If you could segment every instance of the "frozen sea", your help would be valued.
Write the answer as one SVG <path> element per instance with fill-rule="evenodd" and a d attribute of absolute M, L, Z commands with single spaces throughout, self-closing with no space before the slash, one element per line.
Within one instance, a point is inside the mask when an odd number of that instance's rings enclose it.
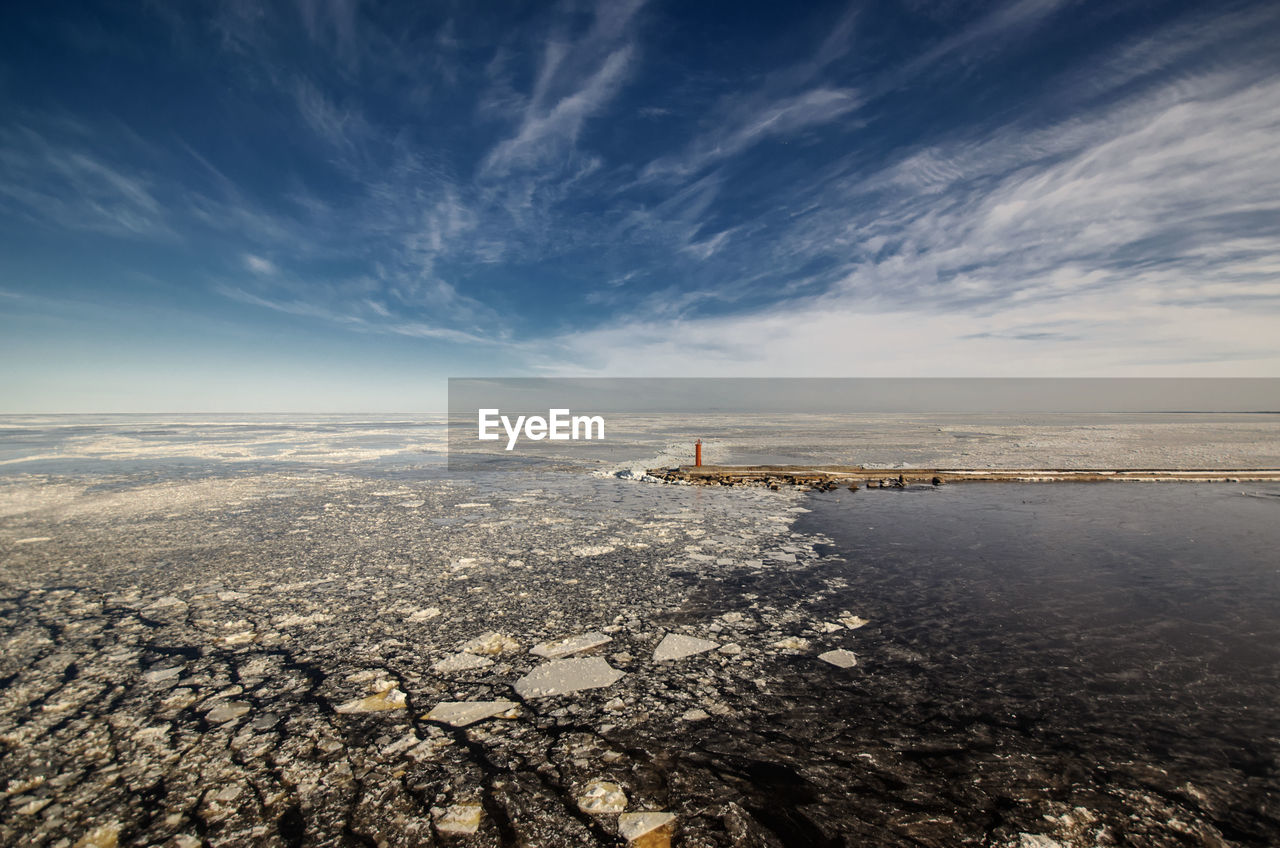
<path fill-rule="evenodd" d="M 608 440 L 523 471 L 449 472 L 443 416 L 29 416 L 0 419 L 0 781 L 5 787 L 2 845 L 613 845 L 669 815 L 649 844 L 1018 846 L 1280 845 L 1280 486 L 1273 484 L 980 484 L 821 493 L 638 484 L 611 476 L 620 470 L 686 463 L 696 437 L 712 461 L 971 467 L 1280 468 L 1280 415 L 880 416 L 731 418 L 638 416 L 617 423 Z M 597 673 L 597 687 L 538 697 L 516 682 L 547 669 Z M 557 658 L 550 642 L 584 633 L 585 650 Z M 457 727 L 439 705 L 459 702 L 480 719 Z M 657 648 L 679 643 L 700 649 L 673 660 Z"/>

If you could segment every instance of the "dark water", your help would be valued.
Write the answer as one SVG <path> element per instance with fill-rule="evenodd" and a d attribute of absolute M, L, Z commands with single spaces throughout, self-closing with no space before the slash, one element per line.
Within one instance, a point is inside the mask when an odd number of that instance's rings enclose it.
<path fill-rule="evenodd" d="M 795 684 L 821 689 L 820 701 L 778 716 L 799 736 L 805 710 L 839 714 L 843 723 L 822 744 L 841 752 L 845 798 L 825 798 L 826 813 L 809 817 L 815 833 L 849 832 L 840 821 L 861 820 L 875 842 L 1017 844 L 1024 832 L 1070 844 L 1280 845 L 1280 487 L 1263 485 L 1147 484 L 966 485 L 919 491 L 847 491 L 811 497 L 797 529 L 829 535 L 837 558 L 800 585 L 757 586 L 763 591 L 813 591 L 820 583 L 844 580 L 831 609 L 852 609 L 872 622 L 847 638 L 861 664 L 825 683 L 807 670 Z"/>

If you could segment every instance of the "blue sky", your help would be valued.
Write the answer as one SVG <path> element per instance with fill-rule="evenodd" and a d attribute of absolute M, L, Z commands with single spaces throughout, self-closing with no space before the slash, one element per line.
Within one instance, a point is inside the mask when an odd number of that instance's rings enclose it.
<path fill-rule="evenodd" d="M 356 0 L 9 4 L 0 21 L 0 411 L 416 411 L 442 408 L 445 377 L 491 375 L 702 376 L 1277 376 L 1280 363 L 1280 9 L 1274 3 L 1014 2 L 696 3 L 361 3 Z"/>

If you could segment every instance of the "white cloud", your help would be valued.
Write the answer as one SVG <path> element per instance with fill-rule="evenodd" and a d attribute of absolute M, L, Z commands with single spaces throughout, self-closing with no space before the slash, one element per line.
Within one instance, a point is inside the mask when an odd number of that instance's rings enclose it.
<path fill-rule="evenodd" d="M 601 374 L 809 375 L 1128 375 L 1272 375 L 1280 365 L 1280 292 L 1275 281 L 1280 233 L 1280 81 L 1211 72 L 1133 97 L 1112 107 L 1031 133 L 1012 125 L 981 139 L 934 145 L 872 175 L 858 174 L 829 187 L 800 186 L 796 193 L 820 196 L 772 248 L 801 262 L 827 257 L 837 260 L 835 281 L 823 294 L 776 303 L 748 314 L 697 317 L 687 310 L 719 300 L 717 291 L 704 291 L 673 313 L 559 336 L 541 363 L 554 374 L 561 360 Z"/>
<path fill-rule="evenodd" d="M 168 239 L 175 236 L 167 220 L 169 211 L 159 198 L 153 180 L 145 173 L 105 158 L 94 151 L 81 126 L 72 127 L 66 138 L 52 138 L 25 125 L 0 130 L 0 207 L 7 206 L 10 213 L 48 225 L 127 236 Z"/>
<path fill-rule="evenodd" d="M 276 274 L 278 270 L 274 263 L 267 259 L 251 254 L 244 255 L 244 263 L 247 268 L 255 273 L 265 275 L 272 275 Z"/>
<path fill-rule="evenodd" d="M 544 374 L 562 376 L 800 376 L 949 377 L 974 376 L 1274 376 L 1280 366 L 1280 351 L 1265 340 L 1276 336 L 1276 318 L 1234 309 L 1202 306 L 1177 307 L 1151 302 L 1135 293 L 1099 293 L 1076 297 L 1062 311 L 1047 313 L 1038 307 L 1013 305 L 984 313 L 939 314 L 905 309 L 873 311 L 837 297 L 744 315 L 658 322 L 638 321 L 560 336 L 541 348 L 533 358 Z"/>
<path fill-rule="evenodd" d="M 632 69 L 637 51 L 626 27 L 643 4 L 643 0 L 615 3 L 604 0 L 596 5 L 593 25 L 576 41 L 553 36 L 544 45 L 531 93 L 520 105 L 516 133 L 496 144 L 486 156 L 480 170 L 484 177 L 501 178 L 515 171 L 547 168 L 554 176 L 563 171 L 569 153 L 573 150 L 586 121 L 600 112 L 617 95 Z M 499 89 L 508 92 L 497 99 L 512 102 L 513 96 L 505 87 L 505 79 L 499 77 Z"/>
<path fill-rule="evenodd" d="M 845 88 L 816 87 L 800 93 L 766 100 L 757 96 L 733 107 L 714 129 L 698 137 L 680 154 L 655 159 L 642 170 L 641 179 L 683 177 L 696 174 L 720 161 L 739 154 L 770 137 L 789 135 L 814 126 L 830 123 L 857 109 L 861 102 L 857 91 Z"/>
<path fill-rule="evenodd" d="M 219 293 L 233 300 L 282 313 L 329 322 L 359 332 L 400 335 L 441 340 L 459 344 L 493 346 L 505 345 L 505 339 L 499 334 L 489 335 L 462 330 L 452 323 L 446 324 L 396 318 L 383 304 L 370 299 L 338 298 L 332 303 L 326 302 L 325 295 L 332 291 L 318 291 L 312 286 L 295 288 L 293 295 L 267 296 L 248 291 L 240 287 L 223 285 L 216 288 Z"/>
<path fill-rule="evenodd" d="M 353 108 L 340 108 L 311 81 L 300 77 L 295 80 L 292 93 L 300 115 L 309 127 L 340 156 L 350 158 L 356 156 L 363 141 L 372 135 L 373 131 L 359 111 Z"/>
<path fill-rule="evenodd" d="M 501 176 L 515 169 L 536 167 L 557 159 L 562 159 L 575 142 L 586 119 L 595 113 L 615 95 L 631 60 L 632 48 L 624 47 L 610 54 L 598 71 L 584 81 L 581 87 L 544 109 L 534 105 L 527 109 L 516 135 L 499 143 L 484 160 L 483 171 L 490 176 Z"/>

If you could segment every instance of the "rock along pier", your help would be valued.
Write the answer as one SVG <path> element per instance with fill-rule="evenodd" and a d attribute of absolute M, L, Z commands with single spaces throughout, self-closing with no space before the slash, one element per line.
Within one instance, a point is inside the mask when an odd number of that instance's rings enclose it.
<path fill-rule="evenodd" d="M 795 487 L 822 490 L 841 488 L 903 488 L 913 485 L 941 485 L 945 483 L 974 482 L 1255 482 L 1280 480 L 1280 469 L 1013 469 L 895 468 L 829 465 L 825 466 L 773 465 L 757 466 L 683 465 L 675 467 L 649 469 L 647 474 L 666 482 L 699 485 L 734 486 L 758 486 L 776 489 Z"/>

